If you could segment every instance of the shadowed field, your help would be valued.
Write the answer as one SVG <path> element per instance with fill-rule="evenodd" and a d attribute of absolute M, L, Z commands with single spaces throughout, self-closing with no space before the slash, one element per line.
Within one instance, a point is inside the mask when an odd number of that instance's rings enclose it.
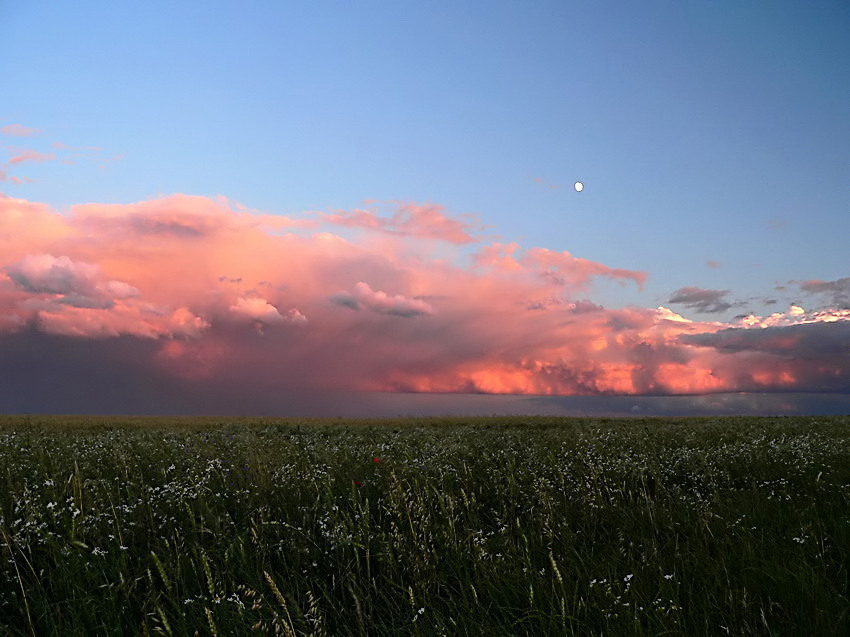
<path fill-rule="evenodd" d="M 850 633 L 848 563 L 850 552 L 850 418 L 747 418 L 619 421 L 520 417 L 378 421 L 302 421 L 9 416 L 0 420 L 0 635 L 174 634 L 399 635 L 844 635 Z"/>

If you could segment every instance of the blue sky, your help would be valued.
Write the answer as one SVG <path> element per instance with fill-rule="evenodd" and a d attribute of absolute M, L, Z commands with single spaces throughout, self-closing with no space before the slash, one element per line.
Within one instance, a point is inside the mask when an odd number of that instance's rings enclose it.
<path fill-rule="evenodd" d="M 654 299 L 684 285 L 741 288 L 741 294 L 768 294 L 772 281 L 799 278 L 833 279 L 847 274 L 843 239 L 850 234 L 850 126 L 846 89 L 850 84 L 850 8 L 843 2 L 822 2 L 816 9 L 797 2 L 772 3 L 368 2 L 220 2 L 142 3 L 6 2 L 2 4 L 3 120 L 43 129 L 43 139 L 103 148 L 105 157 L 122 156 L 107 168 L 39 166 L 38 182 L 13 193 L 61 207 L 80 202 L 128 202 L 174 192 L 226 196 L 265 212 L 295 214 L 305 210 L 351 209 L 366 199 L 438 202 L 458 213 L 475 213 L 505 239 L 564 250 L 614 266 L 647 270 Z M 578 178 L 588 185 L 580 196 L 569 187 Z M 705 266 L 706 259 L 722 263 L 715 272 Z"/>
<path fill-rule="evenodd" d="M 491 240 L 561 251 L 611 267 L 647 273 L 645 288 L 601 279 L 586 296 L 609 308 L 666 306 L 693 319 L 729 321 L 750 311 L 762 316 L 800 302 L 808 310 L 835 306 L 832 298 L 807 296 L 793 281 L 835 282 L 850 275 L 846 246 L 850 230 L 850 7 L 847 3 L 751 2 L 144 2 L 0 2 L 0 128 L 17 124 L 40 132 L 0 137 L 5 162 L 27 149 L 56 156 L 54 161 L 7 163 L 0 190 L 8 196 L 46 204 L 60 212 L 82 203 L 134 203 L 178 193 L 224 197 L 262 213 L 298 217 L 363 208 L 365 201 L 435 203 L 449 216 L 474 214 Z M 731 308 L 710 312 L 670 301 L 681 287 L 720 293 Z M 460 246 L 451 257 L 460 260 L 478 248 Z M 580 194 L 571 187 L 577 179 L 586 183 Z"/>

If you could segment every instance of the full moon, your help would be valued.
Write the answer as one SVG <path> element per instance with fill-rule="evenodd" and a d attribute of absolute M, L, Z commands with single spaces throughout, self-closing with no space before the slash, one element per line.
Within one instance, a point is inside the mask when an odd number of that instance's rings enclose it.
<path fill-rule="evenodd" d="M 581 192 L 583 190 L 584 186 L 584 185 L 581 181 L 577 181 L 576 183 L 575 181 L 574 187 L 577 192 Z"/>

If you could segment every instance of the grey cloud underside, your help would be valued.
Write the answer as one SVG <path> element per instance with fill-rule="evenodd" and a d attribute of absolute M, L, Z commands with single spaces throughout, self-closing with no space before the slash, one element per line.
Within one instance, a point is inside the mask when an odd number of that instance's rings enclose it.
<path fill-rule="evenodd" d="M 153 368 L 156 346 L 150 340 L 127 337 L 101 341 L 89 341 L 30 332 L 0 336 L 0 411 L 7 413 L 65 413 L 296 417 L 309 416 L 377 417 L 511 414 L 516 416 L 541 414 L 586 417 L 657 417 L 756 414 L 850 414 L 850 393 L 735 393 L 694 396 L 527 396 L 444 394 L 377 394 L 277 389 L 271 393 L 266 386 L 257 390 L 251 383 L 222 385 L 162 378 Z M 132 367 L 122 361 L 134 360 Z"/>
<path fill-rule="evenodd" d="M 376 312 L 383 313 L 388 315 L 397 316 L 405 318 L 410 318 L 424 316 L 428 313 L 411 309 L 393 308 L 382 310 L 383 311 L 375 310 Z"/>
<path fill-rule="evenodd" d="M 360 305 L 356 299 L 350 294 L 340 293 L 342 294 L 337 294 L 330 297 L 330 301 L 335 304 L 344 307 L 357 311 L 361 309 Z"/>
<path fill-rule="evenodd" d="M 405 318 L 412 318 L 429 315 L 429 313 L 403 302 L 396 302 L 386 306 L 373 303 L 370 303 L 368 299 L 358 299 L 353 295 L 346 293 L 339 293 L 328 298 L 334 304 L 357 311 L 367 309 L 375 313 L 380 314 Z"/>
<path fill-rule="evenodd" d="M 57 299 L 56 302 L 63 305 L 67 305 L 78 308 L 97 309 L 111 309 L 115 304 L 113 299 L 95 296 L 72 294 L 66 294 Z"/>
<path fill-rule="evenodd" d="M 79 308 L 108 309 L 114 306 L 114 299 L 137 296 L 139 292 L 136 288 L 123 282 L 104 280 L 98 267 L 84 263 L 77 263 L 66 257 L 57 258 L 50 255 L 36 255 L 22 260 L 5 268 L 5 272 L 14 285 L 21 291 L 39 294 L 55 295 L 52 301 L 61 304 Z"/>
<path fill-rule="evenodd" d="M 695 287 L 683 287 L 673 292 L 668 302 L 674 304 L 681 304 L 698 312 L 705 313 L 718 313 L 723 312 L 739 304 L 727 301 L 725 297 L 729 294 L 729 290 L 714 290 Z"/>
<path fill-rule="evenodd" d="M 20 290 L 40 294 L 59 294 L 84 293 L 94 291 L 94 285 L 88 280 L 69 270 L 54 269 L 45 276 L 34 277 L 16 265 L 6 268 L 7 275 Z"/>
<path fill-rule="evenodd" d="M 844 309 L 850 309 L 850 276 L 831 281 L 804 281 L 799 284 L 800 289 L 805 292 L 809 293 L 822 295 L 829 299 L 831 305 Z"/>
<path fill-rule="evenodd" d="M 704 346 L 725 344 L 729 353 L 752 351 L 773 352 L 769 342 L 758 341 L 756 334 L 806 334 L 803 351 L 827 350 L 826 341 L 844 344 L 844 353 L 836 352 L 833 361 L 844 361 L 843 377 L 836 378 L 832 394 L 796 393 L 748 394 L 740 392 L 699 396 L 516 396 L 448 394 L 384 394 L 311 389 L 313 378 L 303 379 L 307 355 L 268 374 L 274 355 L 262 360 L 255 373 L 246 375 L 242 367 L 226 368 L 219 379 L 191 379 L 162 375 L 157 341 L 127 336 L 94 340 L 44 334 L 34 325 L 0 338 L 0 413 L 160 414 L 274 416 L 357 416 L 368 417 L 408 415 L 514 414 L 672 416 L 754 413 L 850 413 L 850 364 L 847 347 L 850 336 L 850 324 L 818 324 L 750 330 L 751 336 L 738 334 L 743 330 L 732 330 L 714 335 L 691 335 L 681 340 L 702 341 Z M 650 370 L 661 361 L 683 361 L 681 349 L 646 345 L 635 350 L 635 360 L 646 374 L 645 392 L 653 392 Z M 233 329 L 230 336 L 243 344 L 266 352 L 268 337 L 260 339 L 251 331 Z M 577 385 L 591 389 L 593 379 L 559 367 L 550 373 L 572 374 Z M 334 344 L 317 344 L 332 350 Z M 290 341 L 297 351 L 300 341 Z"/>
<path fill-rule="evenodd" d="M 604 311 L 604 307 L 588 300 L 584 300 L 570 301 L 569 299 L 557 297 L 542 299 L 527 303 L 527 309 L 531 311 L 547 310 L 551 307 L 559 307 L 564 308 L 569 312 L 573 314 L 584 314 Z"/>
<path fill-rule="evenodd" d="M 844 321 L 801 324 L 753 329 L 731 328 L 712 333 L 692 334 L 684 334 L 679 337 L 679 343 L 707 347 L 726 352 L 761 352 L 796 358 L 823 357 L 828 359 L 839 358 L 850 368 L 850 322 Z"/>

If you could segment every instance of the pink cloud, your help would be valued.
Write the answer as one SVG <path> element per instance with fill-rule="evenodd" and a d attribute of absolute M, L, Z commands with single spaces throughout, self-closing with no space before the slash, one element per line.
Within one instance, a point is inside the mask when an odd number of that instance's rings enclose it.
<path fill-rule="evenodd" d="M 20 288 L 29 292 L 65 295 L 70 294 L 99 294 L 105 292 L 115 292 L 121 297 L 137 295 L 137 290 L 124 283 L 116 281 L 102 282 L 99 266 L 85 263 L 76 263 L 66 256 L 55 257 L 49 254 L 37 254 L 27 256 L 19 262 L 9 265 L 6 269 L 8 275 Z"/>
<path fill-rule="evenodd" d="M 409 203 L 400 205 L 390 218 L 381 217 L 373 212 L 361 210 L 319 215 L 326 223 L 348 227 L 356 227 L 379 231 L 396 235 L 439 240 L 455 244 L 475 243 L 476 239 L 472 233 L 479 227 L 469 222 L 451 218 L 444 214 L 445 209 L 438 205 L 418 205 Z"/>
<path fill-rule="evenodd" d="M 331 299 L 336 303 L 358 311 L 362 306 L 377 313 L 405 317 L 412 317 L 433 314 L 435 309 L 425 301 L 413 298 L 409 298 L 399 294 L 391 295 L 379 290 L 374 290 L 366 283 L 361 281 L 356 284 L 354 293 L 342 293 L 334 295 Z"/>
<path fill-rule="evenodd" d="M 126 335 L 149 339 L 170 339 L 178 337 L 197 338 L 210 324 L 202 318 L 194 315 L 185 308 L 179 308 L 167 314 L 147 311 L 140 305 L 121 303 L 108 309 L 83 307 L 72 307 L 43 309 L 37 312 L 33 322 L 43 331 L 52 334 L 88 338 L 113 338 Z"/>
<path fill-rule="evenodd" d="M 647 274 L 541 248 L 522 249 L 518 244 L 480 244 L 471 263 L 430 258 L 415 249 L 417 241 L 472 239 L 467 225 L 454 226 L 441 208 L 411 206 L 387 220 L 354 212 L 323 220 L 331 228 L 347 220 L 372 233 L 350 240 L 323 229 L 316 220 L 288 219 L 245 210 L 223 199 L 176 195 L 140 203 L 74 206 L 66 216 L 39 204 L 0 195 L 0 346 L 28 352 L 38 339 L 95 339 L 104 361 L 130 373 L 144 373 L 189 392 L 201 384 L 220 396 L 288 387 L 306 390 L 480 392 L 552 395 L 687 394 L 726 391 L 850 390 L 850 363 L 845 355 L 850 311 L 832 307 L 810 312 L 797 305 L 772 317 L 747 317 L 735 323 L 694 320 L 664 307 L 608 309 L 586 298 L 599 277 L 642 286 Z M 688 303 L 717 302 L 725 292 L 690 288 L 685 295 Z M 808 284 L 816 292 L 844 291 L 842 282 Z M 433 233 L 423 229 L 427 218 L 438 223 Z"/>
<path fill-rule="evenodd" d="M 517 243 L 507 244 L 495 243 L 484 247 L 472 257 L 475 265 L 488 267 L 505 272 L 518 272 L 530 269 L 536 271 L 549 285 L 579 287 L 587 286 L 592 278 L 601 276 L 619 280 L 632 280 L 641 290 L 647 277 L 646 273 L 622 269 L 614 269 L 603 264 L 572 256 L 568 251 L 556 252 L 541 248 L 531 248 L 518 258 L 513 257 L 520 250 Z"/>
<path fill-rule="evenodd" d="M 27 127 L 17 123 L 15 123 L 0 127 L 0 134 L 11 136 L 23 137 L 35 135 L 41 132 L 39 129 Z"/>
<path fill-rule="evenodd" d="M 11 165 L 16 165 L 27 162 L 40 163 L 55 160 L 56 156 L 55 153 L 44 153 L 31 149 L 16 151 L 17 153 L 7 162 Z"/>
<path fill-rule="evenodd" d="M 51 211 L 46 205 L 29 202 L 23 199 L 10 197 L 0 193 L 0 264 L 0 268 L 16 261 L 30 253 L 46 252 L 44 247 L 52 245 L 61 238 L 74 233 L 66 218 Z"/>
<path fill-rule="evenodd" d="M 525 253 L 523 261 L 540 269 L 544 277 L 559 285 L 567 284 L 575 286 L 585 286 L 591 278 L 601 276 L 619 280 L 632 280 L 641 290 L 647 277 L 647 273 L 607 267 L 603 264 L 572 256 L 568 251 L 556 252 L 542 248 L 532 248 Z"/>
<path fill-rule="evenodd" d="M 230 312 L 236 316 L 267 325 L 290 323 L 298 325 L 304 325 L 308 323 L 307 317 L 296 308 L 290 309 L 285 315 L 281 314 L 277 307 L 260 297 L 250 297 L 246 298 L 240 296 L 230 308 Z"/>
<path fill-rule="evenodd" d="M 513 256 L 515 252 L 519 249 L 519 245 L 515 243 L 508 244 L 495 243 L 483 247 L 473 256 L 473 260 L 476 265 L 494 268 L 498 270 L 507 271 L 521 271 L 523 267 Z"/>
<path fill-rule="evenodd" d="M 157 236 L 167 239 L 183 240 L 203 237 L 229 231 L 237 228 L 265 226 L 276 229 L 292 227 L 313 227 L 316 223 L 309 220 L 295 220 L 282 216 L 256 214 L 235 210 L 226 198 L 211 199 L 204 197 L 185 195 L 173 195 L 163 199 L 132 204 L 86 204 L 74 206 L 71 211 L 77 222 L 96 231 L 117 238 L 131 238 Z"/>

